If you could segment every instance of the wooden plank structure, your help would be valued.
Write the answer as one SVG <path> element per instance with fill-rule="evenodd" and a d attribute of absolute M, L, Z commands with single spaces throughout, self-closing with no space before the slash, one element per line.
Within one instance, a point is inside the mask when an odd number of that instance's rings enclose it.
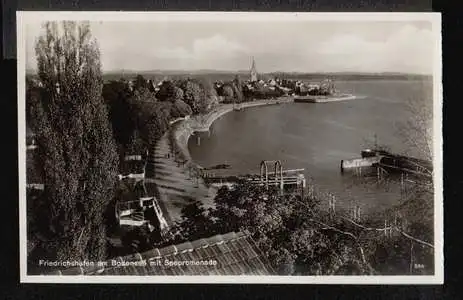
<path fill-rule="evenodd" d="M 146 225 L 149 225 L 151 230 L 155 226 L 159 226 L 159 230 L 164 233 L 168 228 L 167 222 L 159 205 L 157 198 L 152 196 L 143 195 L 136 200 L 126 201 L 121 201 L 116 203 L 115 213 L 120 226 L 134 226 L 138 227 Z M 149 214 L 150 212 L 154 212 L 154 216 L 156 217 L 156 222 L 153 223 L 154 220 L 150 219 Z M 147 190 L 143 187 L 145 191 Z"/>
<path fill-rule="evenodd" d="M 341 161 L 341 173 L 346 169 L 359 169 L 365 167 L 376 167 L 381 174 L 394 173 L 403 173 L 431 179 L 433 175 L 433 169 L 432 162 L 412 157 L 390 153 L 382 150 L 372 150 L 368 149 L 362 151 L 361 158 Z"/>
<path fill-rule="evenodd" d="M 383 155 L 377 164 L 379 166 L 390 172 L 408 173 L 409 174 L 416 175 L 421 177 L 432 178 L 433 170 L 431 162 L 415 158 L 398 155 L 389 154 L 391 155 Z"/>
<path fill-rule="evenodd" d="M 145 176 L 147 163 L 147 159 L 140 154 L 137 153 L 124 155 L 123 164 L 121 169 L 122 173 L 118 175 L 119 180 L 130 179 L 134 180 L 134 192 L 138 187 L 139 192 L 134 194 L 133 196 L 136 200 L 127 201 L 123 201 L 116 203 L 116 216 L 120 226 L 142 226 L 149 225 L 150 230 L 154 229 L 153 226 L 159 226 L 160 231 L 163 232 L 168 229 L 168 225 L 156 197 L 147 195 L 147 190 L 145 186 Z M 149 216 L 149 212 L 153 212 L 158 222 L 154 222 Z"/>
<path fill-rule="evenodd" d="M 303 173 L 304 169 L 303 168 L 283 170 L 280 160 L 267 161 L 263 160 L 260 165 L 260 174 L 253 174 L 245 176 L 241 175 L 237 175 L 219 176 L 212 173 L 203 172 L 201 176 L 204 178 L 205 182 L 217 187 L 226 186 L 231 187 L 239 181 L 241 180 L 245 180 L 253 184 L 264 186 L 268 189 L 271 186 L 277 186 L 282 192 L 286 186 L 294 186 L 303 190 L 306 188 L 306 179 Z M 269 171 L 268 166 L 270 165 L 274 167 L 274 171 Z"/>

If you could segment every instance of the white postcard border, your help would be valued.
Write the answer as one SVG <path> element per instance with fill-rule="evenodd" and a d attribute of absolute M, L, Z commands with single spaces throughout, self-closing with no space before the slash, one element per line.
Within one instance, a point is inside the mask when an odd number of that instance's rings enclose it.
<path fill-rule="evenodd" d="M 444 280 L 443 229 L 443 191 L 442 104 L 443 100 L 442 77 L 442 60 L 441 13 L 309 13 L 291 12 L 287 13 L 275 12 L 108 12 L 79 12 L 17 11 L 17 62 L 18 100 L 18 162 L 19 202 L 20 282 L 31 283 L 123 283 L 131 284 L 150 283 L 218 283 L 244 283 L 291 284 L 395 284 L 402 285 L 443 284 Z M 48 20 L 68 20 L 122 22 L 202 21 L 226 22 L 231 21 L 281 22 L 326 21 L 334 22 L 349 21 L 361 22 L 370 21 L 428 21 L 432 23 L 432 29 L 435 36 L 433 86 L 433 145 L 434 153 L 433 157 L 434 175 L 434 250 L 435 274 L 430 276 L 268 276 L 110 276 L 96 276 L 92 275 L 60 276 L 49 275 L 37 276 L 27 275 L 26 184 L 26 148 L 25 107 L 25 76 L 26 72 L 25 33 L 27 23 Z"/>

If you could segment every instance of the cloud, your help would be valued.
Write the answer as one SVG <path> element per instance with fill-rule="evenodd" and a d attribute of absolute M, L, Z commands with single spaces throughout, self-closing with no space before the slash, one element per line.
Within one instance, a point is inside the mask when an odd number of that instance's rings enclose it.
<path fill-rule="evenodd" d="M 376 53 L 380 52 L 383 45 L 382 43 L 369 42 L 362 38 L 358 36 L 351 34 L 346 34 L 342 35 L 336 36 L 328 40 L 321 43 L 320 44 L 318 51 L 320 54 L 331 55 L 347 55 L 369 53 Z"/>
<path fill-rule="evenodd" d="M 433 46 L 434 41 L 431 31 L 426 29 L 420 29 L 414 26 L 406 25 L 399 30 L 380 40 L 368 40 L 364 37 L 352 34 L 335 35 L 319 44 L 317 52 L 319 55 L 324 56 L 328 64 L 334 61 L 339 62 L 339 68 L 349 68 L 356 67 L 362 69 L 358 71 L 372 71 L 376 70 L 404 72 L 411 70 L 422 73 L 432 73 L 432 68 Z"/>
<path fill-rule="evenodd" d="M 384 23 L 305 23 L 269 24 L 257 26 L 253 23 L 207 23 L 201 24 L 181 22 L 177 23 L 159 23 L 154 24 L 139 22 L 128 23 L 114 22 L 112 23 L 92 24 L 92 30 L 100 45 L 102 65 L 104 71 L 125 69 L 138 70 L 169 69 L 205 69 L 244 70 L 250 67 L 251 56 L 255 56 L 258 72 L 282 71 L 323 72 L 350 71 L 367 72 L 409 72 L 432 73 L 434 40 L 430 28 L 411 23 L 392 22 Z M 36 65 L 33 41 L 40 33 L 39 27 L 32 23 L 27 30 L 27 66 L 32 68 Z"/>
<path fill-rule="evenodd" d="M 246 48 L 237 42 L 227 39 L 220 35 L 214 35 L 207 38 L 195 39 L 189 49 L 184 47 L 162 47 L 154 50 L 153 55 L 159 58 L 163 58 L 170 59 L 174 58 L 181 59 L 189 59 L 198 60 L 209 59 L 215 56 L 220 56 L 225 59 L 235 57 L 241 53 L 246 52 Z"/>

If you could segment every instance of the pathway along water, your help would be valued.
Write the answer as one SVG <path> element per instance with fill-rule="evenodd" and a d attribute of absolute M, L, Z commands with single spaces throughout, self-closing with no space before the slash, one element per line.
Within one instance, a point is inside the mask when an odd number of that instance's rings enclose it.
<path fill-rule="evenodd" d="M 194 161 L 205 167 L 220 164 L 229 164 L 232 168 L 226 171 L 232 173 L 240 173 L 259 172 L 259 162 L 264 159 L 271 160 L 278 159 L 282 160 L 284 168 L 305 168 L 307 177 L 312 178 L 321 191 L 334 193 L 339 199 L 336 204 L 343 208 L 349 208 L 354 203 L 362 206 L 362 212 L 366 213 L 385 209 L 400 201 L 400 187 L 396 185 L 379 186 L 358 184 L 350 175 L 340 175 L 340 160 L 359 157 L 361 149 L 367 146 L 371 146 L 375 135 L 381 144 L 388 144 L 393 152 L 406 152 L 418 156 L 417 152 L 404 143 L 404 137 L 399 134 L 399 126 L 405 123 L 410 116 L 405 107 L 405 102 L 412 98 L 420 105 L 429 105 L 432 101 L 432 87 L 429 81 L 405 81 L 372 80 L 343 82 L 336 84 L 341 91 L 366 97 L 350 101 L 314 104 L 300 103 L 292 103 L 235 111 L 225 115 L 212 124 L 210 133 L 199 133 L 202 142 L 198 145 L 195 137 L 189 139 L 189 150 Z"/>
<path fill-rule="evenodd" d="M 181 218 L 181 209 L 190 203 L 200 200 L 206 208 L 212 205 L 216 193 L 216 189 L 205 185 L 196 172 L 197 168 L 197 164 L 191 159 L 188 147 L 188 139 L 193 132 L 207 131 L 214 121 L 227 113 L 233 111 L 234 107 L 232 104 L 225 104 L 216 108 L 207 115 L 195 116 L 185 120 L 179 120 L 173 124 L 168 132 L 164 134 L 156 144 L 153 152 L 152 163 L 154 167 L 154 178 L 149 178 L 145 180 L 148 184 L 155 184 L 161 208 L 169 224 Z M 241 108 L 278 104 L 293 101 L 287 98 L 274 100 L 264 100 L 241 104 Z M 149 188 L 154 188 L 154 186 L 149 186 Z"/>

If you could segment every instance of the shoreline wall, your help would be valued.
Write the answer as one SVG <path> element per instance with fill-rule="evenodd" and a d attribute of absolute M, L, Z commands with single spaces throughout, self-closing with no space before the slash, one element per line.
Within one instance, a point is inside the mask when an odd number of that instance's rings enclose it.
<path fill-rule="evenodd" d="M 208 114 L 195 116 L 185 120 L 181 120 L 172 125 L 170 131 L 172 147 L 183 160 L 186 161 L 186 165 L 192 166 L 199 169 L 203 168 L 199 164 L 195 163 L 192 158 L 188 148 L 188 139 L 196 132 L 207 132 L 214 121 L 218 119 L 222 116 L 234 110 L 233 104 L 220 104 L 210 112 Z M 274 105 L 294 102 L 290 96 L 273 100 L 258 100 L 236 104 L 241 109 L 243 109 L 267 105 Z"/>
<path fill-rule="evenodd" d="M 361 99 L 363 98 L 358 96 L 347 94 L 344 95 L 336 96 L 329 97 L 325 96 L 298 96 L 294 98 L 294 102 L 309 103 L 322 103 L 335 102 L 353 100 L 357 99 Z"/>

